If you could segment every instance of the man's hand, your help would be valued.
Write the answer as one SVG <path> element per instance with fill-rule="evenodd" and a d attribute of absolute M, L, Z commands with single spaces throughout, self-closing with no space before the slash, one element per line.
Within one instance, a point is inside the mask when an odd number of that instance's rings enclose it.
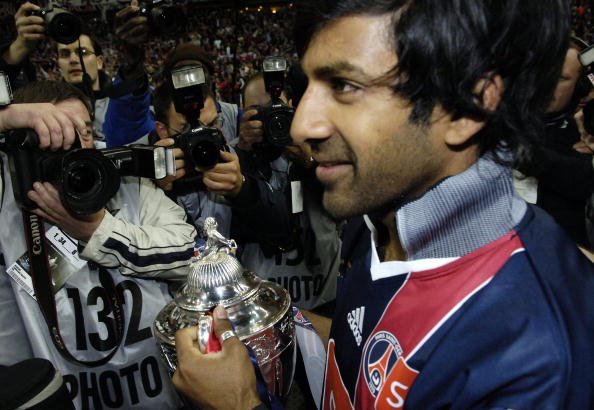
<path fill-rule="evenodd" d="M 130 6 L 117 12 L 115 16 L 114 30 L 117 37 L 121 42 L 123 46 L 123 61 L 121 74 L 124 79 L 141 77 L 144 73 L 144 43 L 147 42 L 149 29 L 147 17 L 143 16 L 137 15 L 139 9 L 137 1 L 132 1 Z"/>
<path fill-rule="evenodd" d="M 252 120 L 250 119 L 259 113 L 256 109 L 251 109 L 244 112 L 238 138 L 239 138 L 237 146 L 240 149 L 246 151 L 251 151 L 253 143 L 259 143 L 263 141 L 263 123 L 258 120 Z"/>
<path fill-rule="evenodd" d="M 3 56 L 4 60 L 9 64 L 14 65 L 19 65 L 26 58 L 28 54 L 36 48 L 38 43 L 44 39 L 45 28 L 43 18 L 36 16 L 26 16 L 27 12 L 41 10 L 40 7 L 27 1 L 19 7 L 14 17 L 17 34 L 17 38 L 13 42 Z"/>
<path fill-rule="evenodd" d="M 88 135 L 87 127 L 83 119 L 77 115 L 67 110 L 58 108 L 50 103 L 37 103 L 33 104 L 13 104 L 8 106 L 0 111 L 0 131 L 6 131 L 11 129 L 24 128 L 33 128 L 39 137 L 40 142 L 39 146 L 42 150 L 49 148 L 54 151 L 60 148 L 68 149 L 73 143 L 78 133 L 83 136 Z"/>
<path fill-rule="evenodd" d="M 165 191 L 168 191 L 172 189 L 174 181 L 181 178 L 186 175 L 184 156 L 183 151 L 179 148 L 174 148 L 175 162 L 176 170 L 176 174 L 172 176 L 169 175 L 161 179 L 155 181 L 158 186 Z M 159 146 L 169 147 L 175 144 L 173 138 L 165 138 L 157 141 L 154 145 Z"/>
<path fill-rule="evenodd" d="M 594 136 L 587 133 L 585 129 L 583 124 L 584 118 L 583 110 L 579 110 L 574 117 L 576 121 L 580 135 L 580 141 L 574 144 L 573 148 L 578 152 L 587 154 L 594 155 Z"/>
<path fill-rule="evenodd" d="M 203 182 L 209 191 L 215 194 L 233 197 L 240 193 L 243 182 L 243 177 L 240 166 L 238 157 L 230 152 L 220 151 L 221 158 L 222 162 L 220 162 L 210 169 L 206 170 L 202 170 L 203 174 Z"/>
<path fill-rule="evenodd" d="M 222 342 L 222 348 L 220 352 L 204 354 L 199 349 L 197 343 L 197 327 L 181 329 L 176 334 L 176 346 L 178 362 L 178 367 L 172 378 L 174 386 L 180 391 L 193 400 L 203 409 L 252 409 L 261 403 L 256 392 L 256 376 L 246 348 L 237 337 L 232 337 Z M 225 331 L 233 329 L 225 310 L 221 305 L 214 309 L 214 328 L 217 338 Z"/>
<path fill-rule="evenodd" d="M 139 47 L 143 45 L 143 43 L 147 41 L 149 29 L 147 17 L 138 15 L 139 7 L 133 1 L 131 5 L 117 12 L 115 16 L 114 29 L 115 33 L 119 40 L 128 45 Z"/>
<path fill-rule="evenodd" d="M 80 216 L 75 216 L 65 209 L 62 203 L 58 192 L 54 186 L 47 182 L 41 183 L 36 181 L 33 186 L 35 189 L 28 192 L 28 198 L 36 202 L 39 208 L 32 211 L 32 212 L 61 228 L 72 237 L 87 242 L 100 224 L 106 211 L 102 210 L 95 214 Z"/>

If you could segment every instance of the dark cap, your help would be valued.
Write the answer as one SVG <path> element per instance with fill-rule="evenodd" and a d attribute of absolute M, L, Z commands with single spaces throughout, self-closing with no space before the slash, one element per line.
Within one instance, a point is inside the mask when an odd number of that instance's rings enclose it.
<path fill-rule="evenodd" d="M 177 46 L 170 52 L 168 54 L 164 62 L 163 69 L 163 73 L 170 73 L 178 62 L 186 60 L 195 60 L 201 62 L 211 76 L 214 72 L 214 65 L 211 58 L 204 49 L 191 43 L 182 43 Z"/>

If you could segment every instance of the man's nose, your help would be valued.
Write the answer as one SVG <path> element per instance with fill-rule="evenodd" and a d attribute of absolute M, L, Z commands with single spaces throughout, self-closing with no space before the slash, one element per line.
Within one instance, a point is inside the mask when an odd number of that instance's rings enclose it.
<path fill-rule="evenodd" d="M 331 136 L 333 129 L 332 122 L 328 115 L 328 105 L 325 101 L 325 94 L 323 90 L 313 87 L 310 85 L 301 99 L 297 108 L 292 122 L 291 131 L 292 138 L 296 144 L 300 144 L 309 140 L 316 140 L 325 139 Z"/>

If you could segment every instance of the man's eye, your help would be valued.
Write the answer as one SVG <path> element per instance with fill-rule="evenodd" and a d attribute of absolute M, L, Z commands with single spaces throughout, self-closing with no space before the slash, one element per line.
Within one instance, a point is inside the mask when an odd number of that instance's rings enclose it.
<path fill-rule="evenodd" d="M 337 78 L 338 79 L 332 79 L 331 84 L 333 90 L 340 93 L 346 93 L 355 91 L 361 88 L 351 83 L 341 79 Z"/>

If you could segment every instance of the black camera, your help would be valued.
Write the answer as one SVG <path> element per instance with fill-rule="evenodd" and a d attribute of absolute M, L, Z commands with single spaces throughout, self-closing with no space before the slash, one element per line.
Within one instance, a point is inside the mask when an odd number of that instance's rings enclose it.
<path fill-rule="evenodd" d="M 269 56 L 264 59 L 263 66 L 263 74 L 266 91 L 271 95 L 271 102 L 264 106 L 255 106 L 259 113 L 251 119 L 254 120 L 260 120 L 263 124 L 263 135 L 266 143 L 275 147 L 281 147 L 292 144 L 292 139 L 290 135 L 291 124 L 295 110 L 283 102 L 280 98 L 282 92 L 284 88 L 285 74 L 287 63 L 284 57 Z"/>
<path fill-rule="evenodd" d="M 69 44 L 79 39 L 82 31 L 81 21 L 73 14 L 64 8 L 54 2 L 50 2 L 46 8 L 41 10 L 28 11 L 25 15 L 33 15 L 41 17 L 44 19 L 48 35 L 58 43 Z"/>
<path fill-rule="evenodd" d="M 199 126 L 188 131 L 172 136 L 175 142 L 174 146 L 179 148 L 183 151 L 187 169 L 190 171 L 197 167 L 208 169 L 214 167 L 220 160 L 220 150 L 228 151 L 223 135 L 218 129 L 204 126 Z"/>
<path fill-rule="evenodd" d="M 82 215 L 95 213 L 104 207 L 107 202 L 116 194 L 119 188 L 121 176 L 134 176 L 159 179 L 176 172 L 172 169 L 174 161 L 172 152 L 163 147 L 140 145 L 110 148 L 101 150 L 80 148 L 80 143 L 67 150 L 59 150 L 54 152 L 38 149 L 39 139 L 36 133 L 29 128 L 9 131 L 5 136 L 5 149 L 8 155 L 13 189 L 16 202 L 25 209 L 33 209 L 38 206 L 27 197 L 27 192 L 32 189 L 34 181 L 47 181 L 53 183 L 58 190 L 64 207 L 75 214 Z"/>
<path fill-rule="evenodd" d="M 139 3 L 139 10 L 138 15 L 147 17 L 149 23 L 149 27 L 155 32 L 162 35 L 174 35 L 180 32 L 185 28 L 186 22 L 186 16 L 182 9 L 179 7 L 174 6 L 174 2 L 170 0 L 146 0 Z"/>

